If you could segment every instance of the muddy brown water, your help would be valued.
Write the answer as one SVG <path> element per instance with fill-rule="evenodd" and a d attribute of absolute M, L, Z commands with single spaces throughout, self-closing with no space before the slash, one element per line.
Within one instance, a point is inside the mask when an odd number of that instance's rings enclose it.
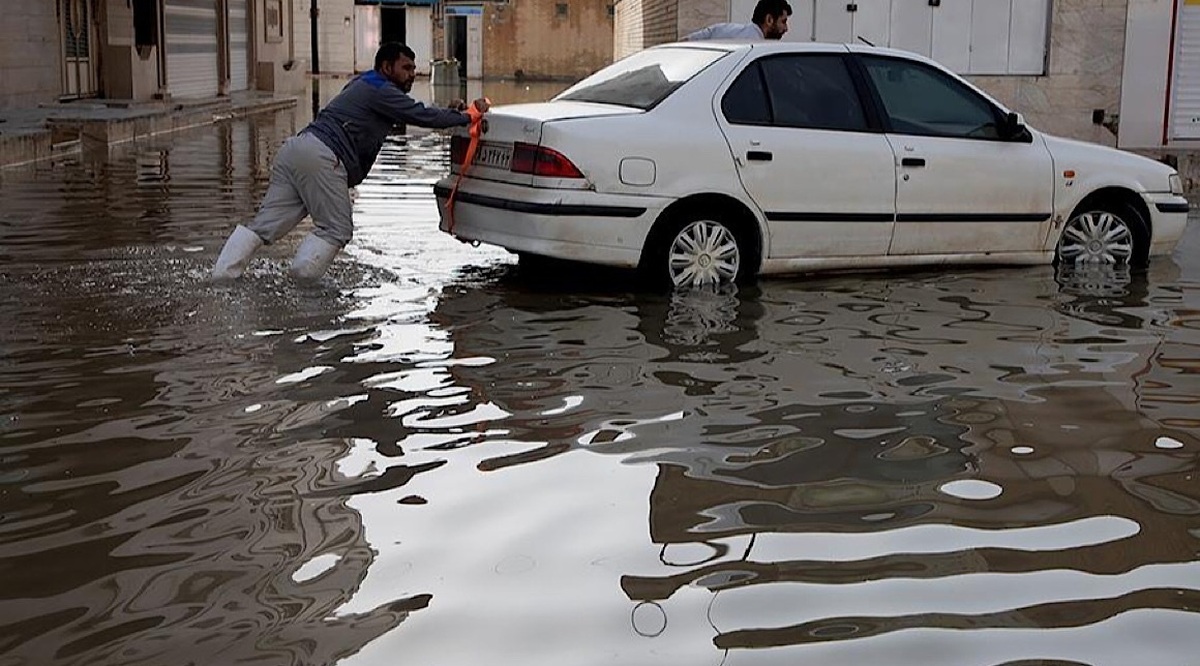
<path fill-rule="evenodd" d="M 502 251 L 462 245 L 437 232 L 432 184 L 448 167 L 447 141 L 436 133 L 395 138 L 356 197 L 357 238 L 319 287 L 297 287 L 283 273 L 299 233 L 260 254 L 242 284 L 211 287 L 204 277 L 231 225 L 252 215 L 277 143 L 304 122 L 301 110 L 219 125 L 113 151 L 3 172 L 0 194 L 0 665 L 49 664 L 922 664 L 1197 664 L 1200 592 L 1200 228 L 1194 223 L 1178 252 L 1141 272 L 1057 272 L 1049 267 L 824 276 L 769 281 L 738 291 L 671 296 L 643 293 L 617 276 L 584 269 L 530 275 Z"/>

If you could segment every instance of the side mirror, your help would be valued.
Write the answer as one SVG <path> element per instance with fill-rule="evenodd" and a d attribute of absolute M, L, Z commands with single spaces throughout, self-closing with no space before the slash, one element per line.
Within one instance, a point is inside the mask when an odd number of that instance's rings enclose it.
<path fill-rule="evenodd" d="M 1025 141 L 1028 134 L 1023 116 L 1016 112 L 1010 112 L 1005 115 L 1000 131 L 1001 137 L 1006 140 L 1017 141 Z"/>

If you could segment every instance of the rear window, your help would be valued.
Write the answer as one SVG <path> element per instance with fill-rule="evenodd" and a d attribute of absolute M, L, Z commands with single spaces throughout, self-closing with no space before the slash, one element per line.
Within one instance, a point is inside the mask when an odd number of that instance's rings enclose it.
<path fill-rule="evenodd" d="M 730 52 L 723 50 L 712 50 L 689 48 L 664 48 L 639 52 L 590 75 L 553 99 L 592 102 L 647 109 L 652 108 L 706 67 Z"/>

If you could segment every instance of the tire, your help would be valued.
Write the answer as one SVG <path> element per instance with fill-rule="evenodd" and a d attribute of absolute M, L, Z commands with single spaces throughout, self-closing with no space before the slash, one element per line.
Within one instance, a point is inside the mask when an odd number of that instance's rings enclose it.
<path fill-rule="evenodd" d="M 654 286 L 682 289 L 702 287 L 712 287 L 745 282 L 752 272 L 750 245 L 746 238 L 728 223 L 701 215 L 693 215 L 678 220 L 665 229 L 665 233 L 658 235 L 645 260 L 643 270 Z"/>
<path fill-rule="evenodd" d="M 1055 252 L 1055 263 L 1061 265 L 1083 265 L 1094 264 L 1142 266 L 1148 261 L 1149 233 L 1143 216 L 1133 207 L 1123 202 L 1107 201 L 1095 201 L 1081 206 L 1072 215 L 1059 238 Z"/>

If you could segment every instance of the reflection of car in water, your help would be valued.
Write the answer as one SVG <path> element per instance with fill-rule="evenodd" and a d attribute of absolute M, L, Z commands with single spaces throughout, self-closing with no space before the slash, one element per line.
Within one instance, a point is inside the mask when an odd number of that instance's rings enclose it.
<path fill-rule="evenodd" d="M 1173 266 L 1164 263 L 1145 273 L 1088 274 L 1002 271 L 964 275 L 767 283 L 753 290 L 642 296 L 538 293 L 499 284 L 446 290 L 433 316 L 450 334 L 457 357 L 490 361 L 456 364 L 453 378 L 506 414 L 487 425 L 534 447 L 521 454 L 489 460 L 480 466 L 491 470 L 573 450 L 588 450 L 659 467 L 649 502 L 649 539 L 662 550 L 663 571 L 628 572 L 621 586 L 633 602 L 658 603 L 669 618 L 675 594 L 691 586 L 729 594 L 775 594 L 771 583 L 838 584 L 878 580 L 939 580 L 996 571 L 1020 576 L 1056 570 L 1117 577 L 1149 565 L 1192 562 L 1200 527 L 1200 498 L 1195 489 L 1197 439 L 1195 352 L 1182 325 L 1198 309 L 1194 294 L 1171 285 Z M 1064 617 L 1085 617 L 1090 625 L 1137 607 L 1158 608 L 1169 603 L 1140 592 L 1103 601 L 1067 599 L 1047 610 L 1022 606 L 1009 609 L 1031 627 L 1072 626 Z M 834 640 L 830 617 L 781 633 L 741 630 L 735 615 L 717 626 L 719 644 L 744 647 Z M 1004 626 L 1011 616 L 970 618 L 950 613 L 940 619 L 904 617 L 859 623 L 845 638 L 916 626 Z M 994 491 L 972 499 L 952 485 L 966 480 Z M 919 534 L 917 551 L 904 550 Z"/>

